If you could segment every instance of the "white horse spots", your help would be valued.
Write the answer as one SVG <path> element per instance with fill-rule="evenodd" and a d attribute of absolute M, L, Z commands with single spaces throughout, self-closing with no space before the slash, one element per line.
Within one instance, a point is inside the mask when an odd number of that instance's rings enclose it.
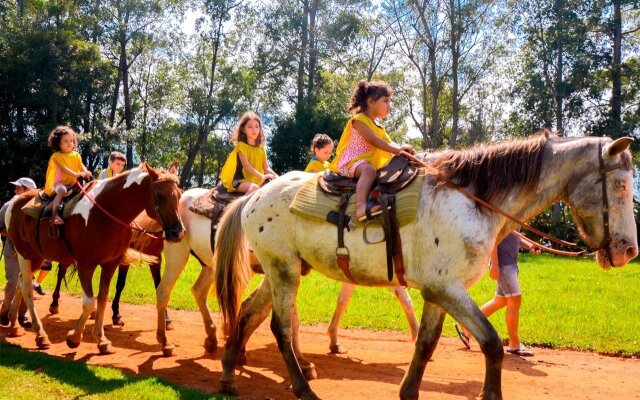
<path fill-rule="evenodd" d="M 140 185 L 142 182 L 148 175 L 147 173 L 143 171 L 139 167 L 131 170 L 123 187 L 125 189 L 134 184 Z"/>
<path fill-rule="evenodd" d="M 89 217 L 91 211 L 94 206 L 93 202 L 85 195 L 76 205 L 70 215 L 81 215 L 85 223 L 85 226 L 87 226 Z M 98 196 L 104 189 L 109 180 L 104 180 L 102 181 L 98 181 L 96 184 L 88 193 L 95 200 Z"/>

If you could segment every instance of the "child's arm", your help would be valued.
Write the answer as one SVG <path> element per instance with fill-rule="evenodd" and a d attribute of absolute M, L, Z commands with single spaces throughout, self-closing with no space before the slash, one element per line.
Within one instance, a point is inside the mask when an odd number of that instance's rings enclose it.
<path fill-rule="evenodd" d="M 242 165 L 244 169 L 248 171 L 251 174 L 257 177 L 262 181 L 263 181 L 267 178 L 266 174 L 263 174 L 258 171 L 252 166 L 248 160 L 242 153 L 238 151 L 238 155 L 240 159 Z"/>
<path fill-rule="evenodd" d="M 500 275 L 498 252 L 497 244 L 496 246 L 493 250 L 490 257 L 491 262 L 490 265 L 490 277 L 494 280 L 498 280 Z"/>
<path fill-rule="evenodd" d="M 263 168 L 267 173 L 267 175 L 272 175 L 267 178 L 274 179 L 278 177 L 278 176 L 271 168 L 266 160 L 263 164 Z"/>
<path fill-rule="evenodd" d="M 53 157 L 53 161 L 57 168 L 68 174 L 76 177 L 80 177 L 81 176 L 86 178 L 87 176 L 92 174 L 82 165 L 83 169 L 83 171 L 79 173 L 70 169 L 62 164 L 61 164 L 54 158 Z"/>
<path fill-rule="evenodd" d="M 382 150 L 390 152 L 397 155 L 403 150 L 408 152 L 413 153 L 413 146 L 407 145 L 400 146 L 392 142 L 387 142 L 382 139 L 374 134 L 363 122 L 359 121 L 353 121 L 353 126 L 358 132 L 369 144 Z"/>

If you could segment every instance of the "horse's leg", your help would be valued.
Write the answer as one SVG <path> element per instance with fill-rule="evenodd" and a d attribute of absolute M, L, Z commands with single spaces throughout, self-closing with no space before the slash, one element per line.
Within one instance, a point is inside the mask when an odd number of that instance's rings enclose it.
<path fill-rule="evenodd" d="M 192 286 L 191 290 L 201 313 L 207 337 L 205 340 L 204 346 L 206 351 L 215 355 L 217 348 L 216 328 L 211 316 L 211 313 L 207 303 L 207 298 L 212 286 L 214 282 L 214 269 L 208 266 L 202 265 L 200 273 L 196 281 Z"/>
<path fill-rule="evenodd" d="M 59 314 L 59 302 L 61 287 L 61 285 L 65 277 L 69 265 L 60 263 L 58 264 L 57 279 L 56 285 L 52 297 L 52 302 L 49 308 L 50 314 Z"/>
<path fill-rule="evenodd" d="M 36 344 L 39 349 L 47 349 L 50 347 L 51 343 L 44 329 L 34 304 L 33 297 L 33 286 L 32 279 L 35 272 L 31 270 L 32 260 L 28 260 L 17 254 L 21 271 L 20 284 L 20 290 L 23 298 L 27 305 L 32 321 L 32 327 L 36 334 Z M 16 319 L 14 319 L 14 312 L 16 317 L 17 317 L 19 302 L 18 303 L 14 310 L 13 304 L 10 312 L 11 324 L 11 328 L 15 328 Z"/>
<path fill-rule="evenodd" d="M 434 351 L 441 333 L 445 315 L 444 310 L 439 306 L 430 302 L 426 296 L 425 300 L 421 322 L 415 346 L 415 351 L 410 366 L 403 379 L 400 391 L 400 400 L 413 400 L 418 399 L 420 386 L 427 363 Z"/>
<path fill-rule="evenodd" d="M 268 279 L 264 279 L 258 287 L 242 304 L 238 320 L 238 327 L 237 331 L 231 334 L 228 339 L 225 346 L 225 350 L 221 360 L 223 368 L 223 372 L 220 379 L 222 392 L 228 394 L 237 395 L 238 393 L 235 383 L 235 367 L 238 365 L 246 365 L 246 359 L 245 351 L 247 342 L 252 334 L 267 317 L 271 310 L 272 302 L 270 285 Z"/>
<path fill-rule="evenodd" d="M 307 380 L 313 380 L 317 379 L 317 373 L 314 364 L 306 360 L 303 355 L 300 349 L 299 344 L 299 316 L 297 310 L 297 306 L 294 305 L 292 320 L 293 326 L 292 324 L 293 332 L 292 341 L 293 349 L 295 353 L 299 363 L 304 375 Z"/>
<path fill-rule="evenodd" d="M 340 321 L 348 305 L 354 290 L 355 285 L 347 283 L 342 283 L 334 314 L 328 328 L 327 332 L 330 338 L 330 344 L 329 348 L 331 354 L 344 354 L 348 352 L 338 341 L 338 329 Z"/>
<path fill-rule="evenodd" d="M 10 300 L 10 307 L 8 312 L 9 326 L 9 337 L 16 337 L 24 335 L 24 330 L 19 326 L 18 321 L 18 316 L 23 299 L 22 290 L 22 274 L 19 270 L 18 277 L 15 289 L 13 293 L 13 299 Z M 19 264 L 17 268 L 22 269 Z"/>
<path fill-rule="evenodd" d="M 108 300 L 109 288 L 112 278 L 119 263 L 115 262 L 113 263 L 106 263 L 101 265 L 101 270 L 97 304 L 97 309 L 95 323 L 93 330 L 93 337 L 97 340 L 99 352 L 103 355 L 108 354 L 112 354 L 111 343 L 106 337 L 104 333 L 104 321 L 106 305 Z"/>
<path fill-rule="evenodd" d="M 276 339 L 288 370 L 292 385 L 292 390 L 295 395 L 304 400 L 314 400 L 319 398 L 312 390 L 301 369 L 292 345 L 293 335 L 293 314 L 300 277 L 300 265 L 289 265 L 283 261 L 269 260 L 274 264 L 268 267 L 263 264 L 265 271 L 274 271 L 269 277 L 271 281 L 273 304 L 273 311 L 271 323 L 271 329 Z"/>
<path fill-rule="evenodd" d="M 81 315 L 74 325 L 72 330 L 68 333 L 66 341 L 69 348 L 76 348 L 80 345 L 86 322 L 95 308 L 96 304 L 96 300 L 93 295 L 92 279 L 96 266 L 77 265 L 78 278 L 83 290 L 83 298 L 82 311 Z"/>
<path fill-rule="evenodd" d="M 124 326 L 124 323 L 119 312 L 119 303 L 122 292 L 126 284 L 126 281 L 129 268 L 129 265 L 118 265 L 118 273 L 116 285 L 115 287 L 116 291 L 114 297 L 112 301 L 112 310 L 113 314 L 112 318 L 112 322 L 114 326 Z"/>
<path fill-rule="evenodd" d="M 172 291 L 178 278 L 183 270 L 188 260 L 190 249 L 187 238 L 177 243 L 167 242 L 164 250 L 165 258 L 165 269 L 160 283 L 156 289 L 157 304 L 157 340 L 162 345 L 162 349 L 164 356 L 171 356 L 175 348 L 174 344 L 167 338 L 165 318 L 169 300 Z"/>
<path fill-rule="evenodd" d="M 423 297 L 439 305 L 456 320 L 470 331 L 478 342 L 485 357 L 486 370 L 482 396 L 483 400 L 493 400 L 502 399 L 501 384 L 501 373 L 504 351 L 499 335 L 471 298 L 463 285 L 459 283 L 430 287 L 427 291 L 423 290 Z"/>
<path fill-rule="evenodd" d="M 159 262 L 153 264 L 149 264 L 150 273 L 154 282 L 154 286 L 156 290 L 160 283 L 161 279 L 161 263 Z M 166 330 L 173 330 L 172 322 L 168 314 L 168 310 L 165 311 L 165 316 Z M 159 261 L 161 258 L 161 253 L 157 254 Z"/>
<path fill-rule="evenodd" d="M 418 333 L 419 325 L 415 313 L 412 300 L 405 287 L 400 286 L 395 287 L 390 289 L 396 296 L 406 316 L 410 329 L 412 340 L 415 341 L 417 337 Z"/>

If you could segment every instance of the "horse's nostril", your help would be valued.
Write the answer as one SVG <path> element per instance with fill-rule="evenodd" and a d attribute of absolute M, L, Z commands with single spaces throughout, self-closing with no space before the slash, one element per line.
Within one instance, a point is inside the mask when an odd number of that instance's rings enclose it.
<path fill-rule="evenodd" d="M 628 261 L 629 261 L 637 257 L 638 255 L 638 247 L 636 246 L 629 246 L 628 248 L 627 246 L 626 254 L 625 254 Z"/>

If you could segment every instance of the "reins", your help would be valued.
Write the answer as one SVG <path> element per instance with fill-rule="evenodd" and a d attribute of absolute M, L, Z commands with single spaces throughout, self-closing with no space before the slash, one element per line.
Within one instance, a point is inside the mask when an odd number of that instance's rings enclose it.
<path fill-rule="evenodd" d="M 162 236 L 155 236 L 163 233 L 163 231 L 150 231 L 142 228 L 135 220 L 128 224 L 124 222 L 101 206 L 89 193 L 85 191 L 81 184 L 76 180 L 75 184 L 88 199 L 99 209 L 106 215 L 114 221 L 124 227 L 141 232 L 151 238 L 161 240 L 165 238 Z M 155 195 L 154 197 L 154 203 L 155 201 Z M 134 226 L 130 225 L 134 223 Z"/>
<path fill-rule="evenodd" d="M 510 220 L 526 230 L 551 241 L 573 249 L 579 249 L 579 251 L 565 251 L 539 246 L 541 250 L 551 253 L 566 256 L 580 256 L 588 252 L 588 250 L 576 244 L 562 240 L 539 230 L 528 225 L 524 222 L 498 208 L 463 188 L 448 181 L 444 181 L 447 186 L 456 190 L 490 210 Z M 599 142 L 598 151 L 603 197 L 603 212 L 604 234 L 603 240 L 599 248 L 593 250 L 595 251 L 606 248 L 611 240 L 609 229 L 609 224 L 608 203 L 606 187 L 606 173 L 624 167 L 622 162 L 606 167 L 602 155 L 602 144 Z M 399 154 L 418 164 L 427 169 L 434 169 L 423 161 L 411 154 L 402 150 Z"/>

